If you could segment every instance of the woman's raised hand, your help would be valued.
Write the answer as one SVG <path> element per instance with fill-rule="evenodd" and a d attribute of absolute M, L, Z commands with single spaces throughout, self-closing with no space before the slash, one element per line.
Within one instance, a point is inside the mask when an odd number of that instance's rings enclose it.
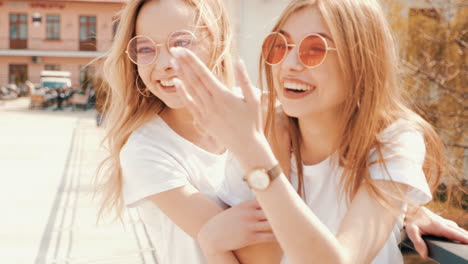
<path fill-rule="evenodd" d="M 218 80 L 216 77 L 196 55 L 189 50 L 181 48 L 172 48 L 170 52 L 174 55 L 173 66 L 176 70 L 179 80 L 175 79 L 175 84 L 179 93 L 184 99 L 186 105 L 193 115 L 195 121 L 211 135 L 216 138 L 228 148 L 238 157 L 245 157 L 244 161 L 239 160 L 243 165 L 249 167 L 246 163 L 248 160 L 249 152 L 247 146 L 252 147 L 261 145 L 263 149 L 267 148 L 268 144 L 264 136 L 261 117 L 261 111 L 260 96 L 254 92 L 254 88 L 241 61 L 236 66 L 236 75 L 238 83 L 241 88 L 243 96 L 237 95 Z"/>

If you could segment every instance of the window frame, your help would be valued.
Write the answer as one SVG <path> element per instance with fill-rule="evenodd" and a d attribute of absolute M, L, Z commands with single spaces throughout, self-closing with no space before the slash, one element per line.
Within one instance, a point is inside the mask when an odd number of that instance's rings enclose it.
<path fill-rule="evenodd" d="M 60 25 L 61 27 L 61 18 L 59 14 L 47 14 L 46 17 L 46 40 L 60 40 L 61 30 Z"/>

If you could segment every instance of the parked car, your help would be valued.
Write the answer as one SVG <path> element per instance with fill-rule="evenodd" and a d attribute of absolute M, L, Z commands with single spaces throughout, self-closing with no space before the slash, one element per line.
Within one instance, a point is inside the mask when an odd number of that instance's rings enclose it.
<path fill-rule="evenodd" d="M 57 91 L 65 87 L 70 88 L 71 86 L 71 73 L 66 71 L 41 71 L 40 78 L 40 85 L 33 84 L 30 82 L 27 83 L 29 87 L 30 93 L 30 109 L 38 107 L 42 108 L 50 105 L 55 103 L 57 98 Z"/>
<path fill-rule="evenodd" d="M 65 86 L 67 87 L 71 87 L 71 73 L 66 71 L 41 71 L 40 77 L 41 75 L 40 83 L 41 81 L 41 87 L 46 88 L 52 89 L 56 89 L 61 88 Z"/>

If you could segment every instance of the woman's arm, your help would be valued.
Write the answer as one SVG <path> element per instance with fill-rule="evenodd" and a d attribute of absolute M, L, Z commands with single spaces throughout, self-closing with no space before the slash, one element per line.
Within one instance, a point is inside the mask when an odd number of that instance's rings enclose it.
<path fill-rule="evenodd" d="M 172 221 L 189 235 L 196 239 L 197 235 L 201 228 L 209 219 L 222 212 L 224 210 L 218 205 L 191 185 L 187 185 L 150 196 L 149 199 L 169 217 Z"/>
<path fill-rule="evenodd" d="M 229 242 L 222 252 L 207 251 L 205 246 L 204 251 L 206 256 L 211 259 L 211 263 L 279 263 L 278 256 L 278 249 L 266 242 L 275 240 L 272 233 L 266 234 L 262 222 L 266 221 L 260 217 L 250 217 L 251 214 L 256 214 L 257 209 L 253 207 L 240 206 L 223 211 L 221 207 L 190 185 L 180 187 L 150 196 L 149 199 L 155 204 L 178 226 L 196 240 L 199 233 L 203 226 L 216 216 L 220 214 L 228 218 L 240 218 L 244 217 L 242 222 L 225 222 L 222 229 L 216 235 L 221 238 L 218 245 L 224 245 Z M 239 256 L 239 262 L 237 259 L 231 250 L 235 250 L 235 254 Z"/>
<path fill-rule="evenodd" d="M 210 219 L 203 227 L 198 235 L 198 240 L 205 254 L 209 263 L 219 263 L 219 257 L 234 248 L 243 247 L 235 252 L 237 257 L 241 263 L 263 263 L 268 264 L 281 262 L 282 252 L 273 234 L 270 226 L 256 199 L 243 202 L 230 208 Z M 258 244 L 250 244 L 255 240 Z M 257 256 L 261 253 L 261 257 L 252 258 Z M 236 228 L 236 226 L 242 226 L 242 228 Z"/>
<path fill-rule="evenodd" d="M 312 259 L 320 259 L 322 263 L 369 263 L 377 254 L 386 242 L 399 214 L 403 212 L 401 203 L 396 200 L 392 202 L 390 210 L 371 197 L 365 184 L 360 187 L 355 197 L 351 203 L 336 235 L 330 232 L 326 226 L 314 215 L 284 176 L 283 175 L 274 180 L 266 190 L 254 192 L 270 223 L 280 244 L 291 263 L 306 263 Z M 237 156 L 238 160 L 247 168 L 271 168 L 277 163 L 265 139 L 260 141 L 256 137 L 249 142 L 250 151 Z M 385 190 L 396 197 L 400 191 L 401 186 L 384 181 L 375 181 L 378 187 Z"/>
<path fill-rule="evenodd" d="M 397 218 L 395 211 L 399 210 L 398 202 L 393 206 L 394 212 L 383 207 L 370 196 L 366 186 L 362 186 L 348 209 L 335 237 L 328 229 L 311 211 L 297 194 L 284 177 L 280 177 L 265 191 L 256 193 L 259 201 L 262 205 L 280 243 L 291 263 L 306 263 L 311 259 L 320 259 L 322 263 L 370 263 L 380 250 L 388 238 Z M 391 187 L 382 183 L 381 187 Z"/>
<path fill-rule="evenodd" d="M 224 210 L 214 202 L 190 185 L 187 185 L 182 187 L 177 188 L 150 196 L 149 199 L 157 206 L 179 227 L 196 240 L 198 233 L 202 227 L 209 219 L 222 212 Z M 229 251 L 216 256 L 216 261 L 223 263 L 230 263 L 234 264 L 239 263 L 233 253 Z"/>
<path fill-rule="evenodd" d="M 276 123 L 275 121 L 274 134 L 270 133 L 267 137 L 268 142 L 285 175 L 289 180 L 289 174 L 291 167 L 291 153 L 292 155 L 291 146 L 291 139 L 289 129 L 289 122 L 288 118 L 284 113 L 279 105 L 275 110 L 276 111 L 275 115 Z"/>

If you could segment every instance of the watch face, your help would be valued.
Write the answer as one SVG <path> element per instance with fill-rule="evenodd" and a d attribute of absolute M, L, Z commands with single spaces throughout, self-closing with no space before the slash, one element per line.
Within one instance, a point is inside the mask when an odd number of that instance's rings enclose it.
<path fill-rule="evenodd" d="M 256 189 L 262 190 L 268 187 L 270 181 L 268 176 L 265 172 L 259 171 L 254 171 L 249 178 L 249 181 L 252 187 Z"/>

